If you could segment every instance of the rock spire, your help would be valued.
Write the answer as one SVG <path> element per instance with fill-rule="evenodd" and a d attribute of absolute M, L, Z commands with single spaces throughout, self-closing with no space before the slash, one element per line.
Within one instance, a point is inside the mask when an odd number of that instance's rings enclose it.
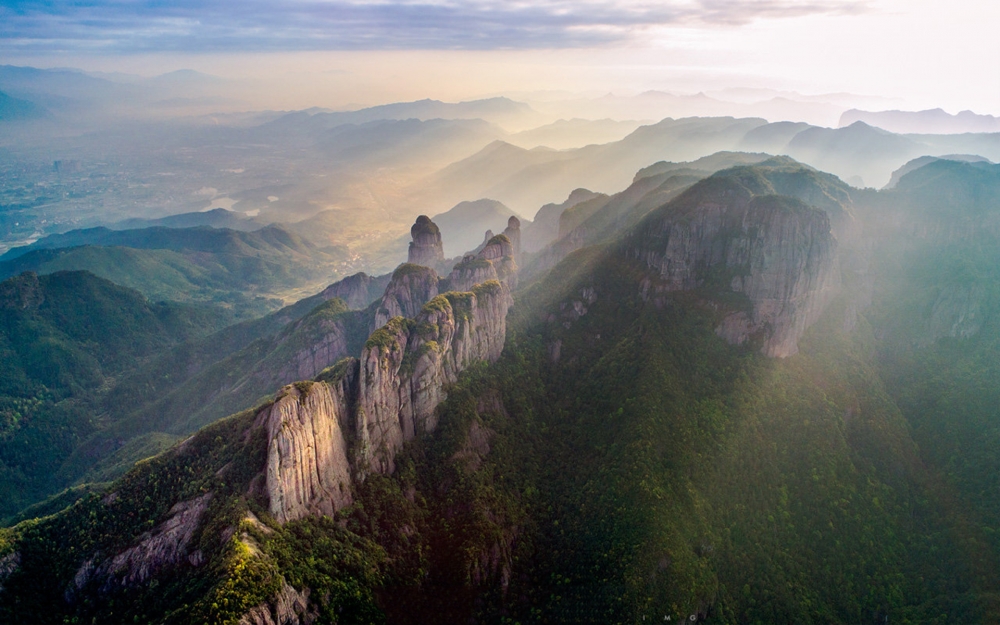
<path fill-rule="evenodd" d="M 412 240 L 409 246 L 408 263 L 432 267 L 444 258 L 442 239 L 438 226 L 425 215 L 419 215 L 411 229 Z"/>

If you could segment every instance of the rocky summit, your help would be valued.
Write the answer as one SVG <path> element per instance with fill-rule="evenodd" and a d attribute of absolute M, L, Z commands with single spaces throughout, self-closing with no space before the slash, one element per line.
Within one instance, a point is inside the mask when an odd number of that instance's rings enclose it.
<path fill-rule="evenodd" d="M 756 195 L 754 188 L 732 177 L 719 177 L 701 182 L 664 208 L 650 214 L 625 244 L 628 254 L 655 271 L 656 276 L 643 281 L 644 296 L 674 291 L 694 291 L 708 296 L 728 292 L 742 296 L 745 306 L 738 303 L 725 312 L 717 331 L 725 339 L 738 345 L 757 335 L 763 343 L 762 350 L 770 356 L 786 357 L 797 352 L 797 340 L 819 316 L 837 284 L 836 245 L 826 213 L 788 196 Z"/>
<path fill-rule="evenodd" d="M 426 215 L 420 215 L 410 229 L 412 240 L 409 246 L 408 263 L 427 266 L 433 266 L 444 259 L 442 239 L 440 231 L 436 224 Z"/>

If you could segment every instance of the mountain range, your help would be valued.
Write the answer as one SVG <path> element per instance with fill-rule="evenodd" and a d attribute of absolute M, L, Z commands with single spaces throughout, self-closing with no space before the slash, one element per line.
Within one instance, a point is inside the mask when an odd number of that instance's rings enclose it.
<path fill-rule="evenodd" d="M 876 112 L 852 109 L 841 114 L 840 127 L 847 126 L 859 121 L 882 128 L 891 132 L 906 134 L 945 134 L 968 133 L 992 133 L 1000 131 L 1000 119 L 991 115 L 979 115 L 967 110 L 953 115 L 941 109 L 933 109 L 913 112 L 894 110 Z"/>
<path fill-rule="evenodd" d="M 247 84 L 187 70 L 151 77 L 0 66 L 0 103 L 23 117 L 0 127 L 0 623 L 233 623 L 243 625 L 487 623 L 931 623 L 1000 623 L 1000 164 L 1000 139 L 988 115 L 895 111 L 898 101 L 737 88 L 689 95 L 652 91 L 633 96 L 544 93 L 455 102 L 421 100 L 349 110 L 255 111 L 241 103 Z"/>
<path fill-rule="evenodd" d="M 992 622 L 1000 613 L 995 429 L 997 268 L 997 164 L 936 159 L 901 174 L 892 190 L 860 189 L 788 157 L 725 153 L 697 161 L 648 165 L 618 194 L 575 191 L 558 214 L 559 230 L 535 253 L 518 250 L 509 228 L 441 276 L 431 267 L 405 263 L 384 278 L 352 277 L 293 307 L 162 351 L 106 392 L 103 400 L 128 407 L 116 437 L 203 428 L 108 484 L 79 483 L 0 535 L 0 612 L 5 620 L 132 622 L 470 622 L 639 623 L 649 619 L 718 622 Z M 31 273 L 2 284 L 12 310 L 32 310 L 38 300 Z M 242 393 L 229 418 L 205 409 L 218 387 Z M 413 241 L 440 247 L 444 229 L 421 217 Z M 141 406 L 164 396 L 170 401 L 142 414 Z M 185 371 L 177 385 L 157 372 Z M 129 465 L 125 444 L 117 472 Z M 551 207 L 537 222 L 552 224 Z"/>
<path fill-rule="evenodd" d="M 5 278 L 26 271 L 45 273 L 68 269 L 88 271 L 122 285 L 137 289 L 150 298 L 181 301 L 226 303 L 244 315 L 272 310 L 280 305 L 281 297 L 289 292 L 337 274 L 336 263 L 346 258 L 346 250 L 333 247 L 319 248 L 288 230 L 272 225 L 251 232 L 206 226 L 175 228 L 163 226 L 118 230 L 100 227 L 71 231 L 42 238 L 30 245 L 11 249 L 0 257 L 0 277 Z"/>

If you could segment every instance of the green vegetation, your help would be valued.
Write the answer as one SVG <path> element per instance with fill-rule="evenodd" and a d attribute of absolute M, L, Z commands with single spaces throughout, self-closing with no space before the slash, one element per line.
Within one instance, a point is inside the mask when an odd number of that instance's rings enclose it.
<path fill-rule="evenodd" d="M 383 326 L 375 331 L 366 341 L 364 346 L 366 350 L 371 350 L 376 349 L 394 351 L 401 350 L 404 346 L 398 343 L 397 337 L 402 336 L 406 336 L 415 323 L 412 319 L 397 316 L 391 319 Z"/>
<path fill-rule="evenodd" d="M 232 314 L 218 308 L 170 303 L 149 303 L 142 295 L 84 272 L 61 272 L 39 277 L 27 273 L 0 283 L 0 354 L 0 478 L 0 519 L 73 485 L 114 480 L 138 460 L 163 452 L 181 437 L 220 417 L 252 406 L 300 375 L 287 365 L 324 342 L 342 341 L 345 353 L 358 354 L 368 326 L 363 313 L 347 310 L 342 300 L 313 297 L 259 319 L 231 325 Z"/>
<path fill-rule="evenodd" d="M 397 456 L 393 475 L 371 474 L 353 484 L 353 502 L 333 517 L 310 517 L 280 525 L 271 517 L 264 489 L 267 448 L 253 410 L 219 421 L 103 488 L 67 491 L 36 509 L 45 515 L 0 532 L 0 556 L 20 559 L 0 581 L 0 622 L 229 623 L 280 595 L 304 598 L 316 623 L 639 623 L 692 620 L 724 624 L 819 623 L 990 623 L 1000 621 L 1000 286 L 1000 253 L 988 230 L 953 244 L 948 223 L 936 222 L 927 237 L 900 237 L 872 251 L 871 274 L 844 264 L 845 289 L 799 342 L 800 353 L 785 359 L 766 359 L 753 344 L 731 346 L 715 333 L 720 309 L 747 304 L 717 292 L 664 292 L 647 299 L 638 285 L 654 277 L 624 254 L 621 242 L 581 249 L 515 295 L 504 353 L 496 364 L 479 363 L 464 372 L 437 410 L 438 429 L 409 442 Z M 778 160 L 763 167 L 733 170 L 683 194 L 671 208 L 686 211 L 703 198 L 733 191 L 774 211 L 815 210 L 772 194 L 777 186 L 829 198 L 833 210 L 851 199 L 836 182 Z M 184 554 L 203 557 L 162 566 L 150 580 L 132 580 L 104 564 L 151 535 L 184 504 L 196 501 L 208 506 Z M 367 349 L 401 349 L 397 337 L 418 331 L 425 342 L 402 360 L 405 368 L 438 347 L 424 327 L 398 316 L 368 339 Z M 291 325 L 281 338 L 315 341 L 315 328 L 351 323 L 351 312 L 331 301 Z M 4 407 L 5 427 L 15 431 L 47 396 L 18 396 Z M 303 393 L 356 372 L 357 360 L 346 358 L 298 386 Z M 424 308 L 466 315 L 474 293 L 444 293 Z M 13 284 L 8 301 L 33 302 L 32 290 Z M 891 216 L 862 206 L 859 218 L 877 222 Z M 586 313 L 562 314 L 580 297 L 587 300 Z M 252 353 L 288 355 L 260 340 Z M 11 389 L 32 377 L 9 377 Z M 74 374 L 77 386 L 96 382 Z M 872 305 L 858 304 L 870 288 Z M 488 282 L 477 293 L 501 288 Z"/>
<path fill-rule="evenodd" d="M 433 269 L 420 265 L 409 263 L 401 263 L 394 271 L 392 275 L 392 280 L 396 281 L 402 278 L 409 276 L 432 277 L 436 275 Z"/>
<path fill-rule="evenodd" d="M 464 259 L 455 265 L 453 269 L 461 272 L 479 270 L 486 270 L 492 267 L 492 261 L 485 259 L 472 257 L 472 258 Z"/>
<path fill-rule="evenodd" d="M 474 296 L 473 292 L 466 292 L 450 291 L 444 294 L 448 301 L 452 309 L 456 322 L 471 319 L 473 312 L 473 306 Z"/>
<path fill-rule="evenodd" d="M 105 425 L 95 418 L 93 406 L 118 376 L 141 365 L 157 352 L 216 330 L 230 321 L 229 315 L 218 309 L 170 303 L 151 303 L 138 293 L 84 272 L 60 272 L 43 276 L 23 274 L 0 284 L 0 441 L 0 515 L 7 516 L 69 485 L 57 470 L 85 439 Z"/>
<path fill-rule="evenodd" d="M 511 243 L 509 238 L 505 235 L 501 233 L 493 236 L 487 243 L 486 246 L 493 245 L 510 245 Z"/>
<path fill-rule="evenodd" d="M 496 296 L 502 292 L 502 287 L 499 281 L 495 280 L 489 280 L 479 284 L 473 285 L 472 291 L 476 296 L 478 298 Z"/>
<path fill-rule="evenodd" d="M 43 238 L 26 250 L 13 250 L 0 261 L 0 277 L 5 278 L 29 270 L 42 275 L 63 270 L 85 270 L 115 283 L 137 290 L 153 300 L 212 303 L 230 307 L 240 319 L 255 317 L 279 308 L 283 296 L 303 286 L 325 284 L 334 275 L 333 264 L 347 256 L 345 251 L 331 248 L 318 249 L 296 235 L 274 226 L 252 232 L 243 232 L 220 228 L 167 228 L 161 227 L 114 231 L 99 227 Z"/>

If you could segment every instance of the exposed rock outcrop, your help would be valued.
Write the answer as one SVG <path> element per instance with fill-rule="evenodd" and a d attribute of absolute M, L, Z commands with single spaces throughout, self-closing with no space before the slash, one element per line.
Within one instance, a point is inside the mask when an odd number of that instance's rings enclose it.
<path fill-rule="evenodd" d="M 391 319 L 398 316 L 409 318 L 416 316 L 424 304 L 439 294 L 439 278 L 436 272 L 429 267 L 408 263 L 401 265 L 395 270 L 376 311 L 370 330 L 373 331 L 383 326 Z"/>
<path fill-rule="evenodd" d="M 666 209 L 657 212 L 625 243 L 630 254 L 658 272 L 660 279 L 659 288 L 664 291 L 699 290 L 709 295 L 730 291 L 746 297 L 746 309 L 730 311 L 716 331 L 728 341 L 737 344 L 756 336 L 763 340 L 762 352 L 772 356 L 782 357 L 797 353 L 797 342 L 807 327 L 817 319 L 838 281 L 834 260 L 836 244 L 827 214 L 791 197 L 754 194 L 752 186 L 734 179 L 719 178 L 697 186 Z"/>
<path fill-rule="evenodd" d="M 601 195 L 585 189 L 580 188 L 571 192 L 566 201 L 560 204 L 551 203 L 543 205 L 535 215 L 531 223 L 524 228 L 522 234 L 522 246 L 524 251 L 533 252 L 538 251 L 556 239 L 558 235 L 560 216 L 564 211 L 585 201 L 591 200 Z"/>
<path fill-rule="evenodd" d="M 512 255 L 517 255 L 521 253 L 521 235 L 520 222 L 515 216 L 511 216 L 508 220 L 508 224 L 502 234 L 506 236 L 511 243 L 512 247 Z"/>
<path fill-rule="evenodd" d="M 436 224 L 426 215 L 420 215 L 411 228 L 412 241 L 409 245 L 408 263 L 432 267 L 444 258 L 442 240 L 440 230 Z"/>
<path fill-rule="evenodd" d="M 353 391 L 357 375 L 357 361 L 345 368 L 344 375 L 334 383 L 302 383 L 286 387 L 278 400 L 258 414 L 256 426 L 266 428 L 269 443 L 266 476 L 266 485 L 271 514 L 281 523 L 313 514 L 332 515 L 334 511 L 352 503 L 351 474 L 345 432 L 349 426 Z"/>
<path fill-rule="evenodd" d="M 508 287 L 495 280 L 473 286 L 468 292 L 450 292 L 431 298 L 411 320 L 397 315 L 370 335 L 359 360 L 347 360 L 337 365 L 335 372 L 320 374 L 318 381 L 288 385 L 278 400 L 258 413 L 256 425 L 267 429 L 268 451 L 265 479 L 270 511 L 282 523 L 314 514 L 331 514 L 351 502 L 351 481 L 373 472 L 393 472 L 395 455 L 406 441 L 437 428 L 436 408 L 446 397 L 446 386 L 457 381 L 459 373 L 476 361 L 497 361 L 502 351 L 506 334 L 506 316 L 512 301 Z"/>
<path fill-rule="evenodd" d="M 943 288 L 932 307 L 926 330 L 922 335 L 920 343 L 926 345 L 942 337 L 969 338 L 978 334 L 986 317 L 985 312 L 986 289 L 980 284 L 950 284 Z"/>
<path fill-rule="evenodd" d="M 379 278 L 374 278 L 363 272 L 359 272 L 332 284 L 319 294 L 319 298 L 326 300 L 341 298 L 351 310 L 356 310 L 364 309 L 382 294 L 384 285 Z"/>
<path fill-rule="evenodd" d="M 0 592 L 3 592 L 3 585 L 6 579 L 16 571 L 18 570 L 21 560 L 20 552 L 12 552 L 0 557 Z"/>
<path fill-rule="evenodd" d="M 272 599 L 253 608 L 240 619 L 239 625 L 310 625 L 319 619 L 319 614 L 309 602 L 310 592 L 308 588 L 298 591 L 285 582 L 281 591 Z"/>
<path fill-rule="evenodd" d="M 489 239 L 477 255 L 468 255 L 455 266 L 448 278 L 451 290 L 466 291 L 476 284 L 480 284 L 492 280 L 499 281 L 509 289 L 516 288 L 517 266 L 513 258 L 514 250 L 512 243 L 505 235 L 496 235 Z"/>
<path fill-rule="evenodd" d="M 67 599 L 72 599 L 72 593 L 91 583 L 98 583 L 104 592 L 116 587 L 129 587 L 139 585 L 152 577 L 160 570 L 185 562 L 196 566 L 203 560 L 199 551 L 189 553 L 188 548 L 212 497 L 211 492 L 194 499 L 178 503 L 171 508 L 167 518 L 152 530 L 143 535 L 135 545 L 100 563 L 92 559 L 85 561 L 75 575 L 73 586 L 67 592 Z"/>
<path fill-rule="evenodd" d="M 360 314 L 353 312 L 342 314 L 332 299 L 330 304 L 316 310 L 293 326 L 279 339 L 280 343 L 272 356 L 264 360 L 254 372 L 259 380 L 270 384 L 270 388 L 293 381 L 313 378 L 322 370 L 349 355 L 352 341 L 353 316 Z"/>
<path fill-rule="evenodd" d="M 396 453 L 404 442 L 425 431 L 433 431 L 437 423 L 434 410 L 445 397 L 444 387 L 456 381 L 459 373 L 477 360 L 495 361 L 502 351 L 506 330 L 506 315 L 511 303 L 509 291 L 496 280 L 475 286 L 472 292 L 450 292 L 430 300 L 416 320 L 394 319 L 370 338 L 361 358 L 357 433 L 359 471 L 393 472 Z"/>

